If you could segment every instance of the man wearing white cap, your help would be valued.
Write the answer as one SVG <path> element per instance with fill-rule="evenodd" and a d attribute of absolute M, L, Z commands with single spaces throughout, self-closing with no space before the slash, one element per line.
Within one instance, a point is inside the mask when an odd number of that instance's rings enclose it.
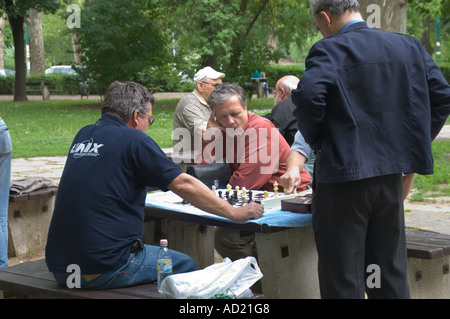
<path fill-rule="evenodd" d="M 194 79 L 195 88 L 193 92 L 187 95 L 180 100 L 175 111 L 173 123 L 173 128 L 174 132 L 173 137 L 174 152 L 178 151 L 182 148 L 185 151 L 194 151 L 194 142 L 195 134 L 199 135 L 201 141 L 201 136 L 205 129 L 208 121 L 212 112 L 207 102 L 210 95 L 217 85 L 222 84 L 222 79 L 226 74 L 219 72 L 208 66 L 200 70 L 195 74 Z M 190 141 L 190 148 L 187 140 L 183 140 L 187 137 L 189 131 Z M 201 142 L 198 148 L 201 149 Z"/>

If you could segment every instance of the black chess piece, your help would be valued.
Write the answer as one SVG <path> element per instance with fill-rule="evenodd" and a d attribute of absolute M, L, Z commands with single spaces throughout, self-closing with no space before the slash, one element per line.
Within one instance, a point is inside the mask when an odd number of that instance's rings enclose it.
<path fill-rule="evenodd" d="M 218 193 L 219 197 L 222 198 L 222 191 L 219 190 Z"/>
<path fill-rule="evenodd" d="M 248 198 L 248 203 L 254 202 L 253 201 L 253 197 L 252 199 L 253 193 L 251 189 L 248 193 L 249 199 Z"/>

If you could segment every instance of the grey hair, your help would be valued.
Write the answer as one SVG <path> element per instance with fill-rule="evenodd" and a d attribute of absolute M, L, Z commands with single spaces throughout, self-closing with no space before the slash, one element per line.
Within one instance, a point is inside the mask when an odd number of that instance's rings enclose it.
<path fill-rule="evenodd" d="M 230 98 L 235 95 L 238 96 L 240 102 L 244 109 L 248 108 L 247 107 L 247 103 L 244 89 L 237 83 L 225 83 L 218 85 L 215 89 L 211 94 L 208 101 L 209 106 L 213 109 L 217 104 L 222 104 L 226 102 Z"/>
<path fill-rule="evenodd" d="M 290 75 L 292 76 L 286 76 L 286 78 L 282 80 L 280 84 L 284 88 L 287 93 L 291 93 L 292 91 L 293 90 L 297 88 L 299 80 L 297 77 Z"/>
<path fill-rule="evenodd" d="M 360 12 L 360 6 L 358 0 L 311 0 L 310 3 L 311 13 L 315 16 L 319 16 L 320 12 L 328 10 L 333 15 L 337 16 L 342 15 L 345 11 L 356 12 Z"/>
<path fill-rule="evenodd" d="M 114 81 L 109 87 L 102 105 L 102 114 L 106 113 L 110 113 L 119 117 L 125 122 L 128 122 L 132 117 L 133 113 L 138 109 L 142 115 L 140 116 L 144 118 L 149 109 L 148 102 L 150 102 L 152 106 L 154 106 L 155 100 L 152 94 L 143 86 L 134 82 L 124 82 Z"/>

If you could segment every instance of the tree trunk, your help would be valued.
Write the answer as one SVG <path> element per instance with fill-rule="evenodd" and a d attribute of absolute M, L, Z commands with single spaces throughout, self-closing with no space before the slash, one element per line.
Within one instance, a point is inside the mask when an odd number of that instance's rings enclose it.
<path fill-rule="evenodd" d="M 14 101 L 27 101 L 26 90 L 26 75 L 25 52 L 24 29 L 24 18 L 20 16 L 14 17 L 9 17 L 9 21 L 11 26 L 14 42 L 15 52 L 15 80 Z"/>
<path fill-rule="evenodd" d="M 79 35 L 75 33 L 72 33 L 71 36 L 72 45 L 75 65 L 81 65 L 82 63 L 82 55 L 81 46 L 79 43 Z M 86 11 L 89 7 L 89 0 L 85 0 L 83 7 Z M 74 3 L 74 1 L 70 0 L 69 3 Z"/>
<path fill-rule="evenodd" d="M 27 18 L 24 19 L 29 28 L 29 38 L 31 58 L 31 73 L 40 74 L 45 74 L 45 53 L 43 36 L 42 23 L 42 12 L 39 12 L 34 9 L 29 9 L 29 13 Z"/>
<path fill-rule="evenodd" d="M 71 38 L 72 42 L 72 46 L 74 54 L 74 59 L 75 65 L 80 65 L 82 64 L 81 59 L 82 55 L 81 51 L 81 47 L 79 43 L 79 35 L 72 33 Z"/>
<path fill-rule="evenodd" d="M 4 59 L 4 32 L 7 19 L 7 16 L 4 12 L 3 14 L 0 18 L 0 69 L 4 69 L 5 68 Z"/>
<path fill-rule="evenodd" d="M 434 49 L 432 45 L 430 43 L 430 32 L 431 26 L 430 17 L 425 17 L 423 20 L 424 28 L 423 32 L 422 32 L 420 40 L 421 42 L 424 46 L 427 52 L 431 55 L 433 55 L 434 51 Z"/>
<path fill-rule="evenodd" d="M 407 0 L 359 0 L 362 16 L 367 22 L 378 29 L 386 31 L 401 33 L 406 33 L 407 11 Z"/>

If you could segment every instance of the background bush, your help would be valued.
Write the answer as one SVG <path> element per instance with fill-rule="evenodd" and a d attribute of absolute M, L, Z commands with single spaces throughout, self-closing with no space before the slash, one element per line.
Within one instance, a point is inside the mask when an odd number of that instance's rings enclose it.
<path fill-rule="evenodd" d="M 149 88 L 154 88 L 156 92 L 188 92 L 192 91 L 194 87 L 192 82 L 191 69 L 187 75 L 168 67 L 161 68 L 149 68 L 141 72 L 137 78 L 138 82 Z M 46 80 L 52 82 L 50 89 L 59 91 L 52 94 L 59 95 L 78 95 L 79 91 L 78 84 L 82 81 L 79 76 L 69 75 L 51 74 L 53 75 L 27 75 L 27 81 L 35 81 Z M 302 65 L 269 65 L 257 71 L 264 71 L 268 80 L 268 86 L 274 88 L 278 79 L 287 75 L 295 75 L 301 79 L 306 68 Z M 12 95 L 12 90 L 9 83 L 14 81 L 14 76 L 0 77 L 0 95 Z M 247 75 L 229 76 L 226 70 L 222 70 L 228 75 L 224 78 L 226 82 L 235 82 L 240 83 L 243 87 L 247 83 L 251 83 L 251 73 Z M 440 63 L 439 66 L 449 84 L 450 82 L 450 64 Z M 100 90 L 98 90 L 95 81 L 91 81 L 91 86 L 90 94 L 99 94 Z M 26 89 L 40 89 L 38 88 L 29 87 Z M 33 93 L 38 95 L 41 93 Z"/>

